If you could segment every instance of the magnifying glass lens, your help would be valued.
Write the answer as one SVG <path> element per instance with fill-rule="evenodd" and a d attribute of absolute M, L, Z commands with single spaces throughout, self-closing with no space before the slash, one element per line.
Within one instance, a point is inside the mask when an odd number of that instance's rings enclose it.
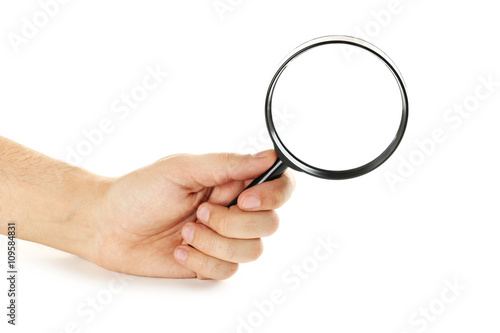
<path fill-rule="evenodd" d="M 303 162 L 320 169 L 340 171 L 359 167 L 377 158 L 393 141 L 400 125 L 403 106 L 398 82 L 386 64 L 372 53 L 360 47 L 346 44 L 328 44 L 312 48 L 299 55 L 286 66 L 276 84 L 272 101 L 272 118 L 279 138 L 288 151 Z"/>

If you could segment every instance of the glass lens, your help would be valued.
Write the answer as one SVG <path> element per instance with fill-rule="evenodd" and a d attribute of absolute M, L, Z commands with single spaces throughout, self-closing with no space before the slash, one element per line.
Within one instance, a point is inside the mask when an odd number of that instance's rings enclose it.
<path fill-rule="evenodd" d="M 391 143 L 395 136 L 401 120 L 402 106 L 401 95 L 397 81 L 385 63 L 372 53 L 362 48 L 345 44 L 328 44 L 313 48 L 300 55 L 290 62 L 277 81 L 272 101 L 272 114 L 278 135 L 282 142 L 295 157 L 312 166 L 323 169 L 337 171 L 355 168 L 370 162 L 383 152 Z M 279 122 L 285 116 L 288 122 Z"/>

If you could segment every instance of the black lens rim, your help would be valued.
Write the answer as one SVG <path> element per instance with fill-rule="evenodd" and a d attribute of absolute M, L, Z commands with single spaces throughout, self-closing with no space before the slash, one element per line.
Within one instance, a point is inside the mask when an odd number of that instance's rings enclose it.
<path fill-rule="evenodd" d="M 348 179 L 358 177 L 374 170 L 382 164 L 392 155 L 399 145 L 404 135 L 408 120 L 409 110 L 407 90 L 402 76 L 397 68 L 390 58 L 383 52 L 373 45 L 361 39 L 349 36 L 335 35 L 320 37 L 303 44 L 290 53 L 283 61 L 276 72 L 269 86 L 266 97 L 265 108 L 265 112 L 267 128 L 273 142 L 275 150 L 279 158 L 289 167 L 298 171 L 302 171 L 316 177 L 335 180 Z M 347 44 L 367 50 L 384 62 L 394 76 L 399 86 L 402 100 L 402 114 L 400 124 L 397 132 L 394 138 L 387 148 L 378 156 L 371 161 L 359 167 L 345 170 L 329 170 L 318 168 L 304 162 L 291 153 L 281 140 L 274 125 L 272 114 L 272 100 L 275 87 L 281 75 L 289 63 L 302 54 L 309 50 L 327 44 Z"/>

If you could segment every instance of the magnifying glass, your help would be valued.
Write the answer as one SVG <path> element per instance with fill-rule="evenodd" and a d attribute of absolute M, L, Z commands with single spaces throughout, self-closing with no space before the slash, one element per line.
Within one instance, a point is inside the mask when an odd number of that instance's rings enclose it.
<path fill-rule="evenodd" d="M 247 188 L 278 178 L 289 168 L 321 178 L 338 180 L 354 178 L 372 171 L 385 162 L 395 152 L 403 137 L 408 119 L 408 100 L 406 88 L 402 76 L 391 59 L 375 46 L 363 40 L 348 36 L 325 36 L 306 42 L 291 52 L 281 63 L 271 81 L 267 92 L 265 104 L 265 116 L 268 131 L 278 157 L 274 165 L 248 185 Z M 228 206 L 236 205 L 238 196 Z"/>

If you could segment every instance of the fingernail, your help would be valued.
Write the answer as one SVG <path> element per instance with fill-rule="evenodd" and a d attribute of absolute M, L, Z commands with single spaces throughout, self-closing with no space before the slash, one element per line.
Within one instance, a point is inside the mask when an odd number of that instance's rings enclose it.
<path fill-rule="evenodd" d="M 272 149 L 268 150 L 262 151 L 258 153 L 251 155 L 255 158 L 263 158 L 268 156 L 272 154 L 275 151 Z"/>
<path fill-rule="evenodd" d="M 243 201 L 242 208 L 245 209 L 254 209 L 259 207 L 260 205 L 260 201 L 257 197 L 253 196 L 249 196 Z"/>
<path fill-rule="evenodd" d="M 209 216 L 209 209 L 205 206 L 203 206 L 198 209 L 197 217 L 201 222 L 206 224 L 208 222 Z"/>
<path fill-rule="evenodd" d="M 182 248 L 179 248 L 175 250 L 174 255 L 177 260 L 181 261 L 185 261 L 187 257 L 187 252 L 186 250 Z"/>
<path fill-rule="evenodd" d="M 183 228 L 181 233 L 184 240 L 188 243 L 192 243 L 193 238 L 194 234 L 194 229 L 192 225 L 188 225 Z"/>

